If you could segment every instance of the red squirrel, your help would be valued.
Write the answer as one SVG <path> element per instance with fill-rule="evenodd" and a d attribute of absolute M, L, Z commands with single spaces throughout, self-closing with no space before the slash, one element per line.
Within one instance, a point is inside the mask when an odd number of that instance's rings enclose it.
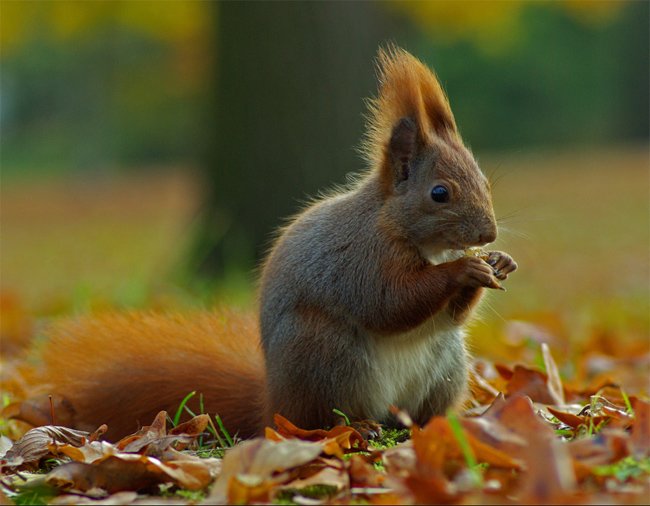
<path fill-rule="evenodd" d="M 363 148 L 369 167 L 350 188 L 322 198 L 298 214 L 280 233 L 262 267 L 259 295 L 259 320 L 237 314 L 207 313 L 183 316 L 141 313 L 89 316 L 56 322 L 51 326 L 40 379 L 42 394 L 54 394 L 56 423 L 92 430 L 106 422 L 109 440 L 136 431 L 138 424 L 148 424 L 161 408 L 173 413 L 190 391 L 202 392 L 204 412 L 220 415 L 229 431 L 245 438 L 259 434 L 277 412 L 303 428 L 323 428 L 336 422 L 335 407 L 355 420 L 387 421 L 391 404 L 405 410 L 420 424 L 462 401 L 466 387 L 468 362 L 463 327 L 486 287 L 495 288 L 518 266 L 507 253 L 490 251 L 485 259 L 463 253 L 467 248 L 486 246 L 498 236 L 488 181 L 462 141 L 446 97 L 434 73 L 408 52 L 394 47 L 378 52 L 379 93 L 369 104 L 368 126 Z M 40 397 L 24 403 L 19 417 L 34 423 L 49 423 L 50 406 Z M 198 411 L 198 395 L 189 402 Z"/>

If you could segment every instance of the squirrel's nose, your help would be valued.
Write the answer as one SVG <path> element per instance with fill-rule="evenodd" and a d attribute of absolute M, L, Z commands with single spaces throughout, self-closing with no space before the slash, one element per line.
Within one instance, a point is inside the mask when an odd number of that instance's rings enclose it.
<path fill-rule="evenodd" d="M 494 226 L 489 229 L 481 231 L 479 234 L 479 242 L 485 244 L 491 243 L 495 241 L 497 236 L 497 231 L 495 226 Z"/>

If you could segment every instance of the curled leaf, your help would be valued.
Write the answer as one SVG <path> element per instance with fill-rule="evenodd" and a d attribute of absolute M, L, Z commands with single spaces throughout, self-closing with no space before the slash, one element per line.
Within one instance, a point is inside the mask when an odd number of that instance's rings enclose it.
<path fill-rule="evenodd" d="M 178 425 L 169 431 L 169 435 L 179 435 L 181 434 L 193 437 L 198 436 L 205 431 L 210 419 L 209 415 L 205 414 L 201 414 L 196 416 L 189 420 Z"/>
<path fill-rule="evenodd" d="M 52 443 L 60 443 L 78 447 L 85 444 L 90 434 L 88 432 L 75 430 L 65 427 L 48 425 L 31 429 L 8 450 L 3 458 L 0 462 L 2 468 L 9 468 L 34 465 L 51 453 L 49 445 Z"/>
<path fill-rule="evenodd" d="M 195 458 L 191 460 L 173 461 L 162 462 L 158 459 L 142 455 L 120 453 L 122 454 L 111 455 L 91 464 L 80 462 L 72 462 L 59 466 L 47 474 L 45 482 L 49 485 L 62 490 L 78 490 L 83 492 L 99 488 L 111 494 L 122 491 L 136 491 L 149 488 L 159 483 L 171 482 L 183 488 L 198 490 L 210 484 L 219 468 L 219 462 L 215 459 L 203 459 Z"/>
<path fill-rule="evenodd" d="M 309 441 L 324 441 L 323 451 L 329 455 L 341 455 L 348 451 L 354 450 L 355 451 L 367 449 L 367 442 L 356 429 L 350 426 L 336 426 L 329 430 L 318 429 L 314 430 L 305 430 L 299 428 L 285 418 L 278 414 L 275 414 L 274 419 L 277 429 L 277 434 L 285 438 L 296 438 Z M 274 432 L 267 432 L 267 438 L 274 439 Z"/>

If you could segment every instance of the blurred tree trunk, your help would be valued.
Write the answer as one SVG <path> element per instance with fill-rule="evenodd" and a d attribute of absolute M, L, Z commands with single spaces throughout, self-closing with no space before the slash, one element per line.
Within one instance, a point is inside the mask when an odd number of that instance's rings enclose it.
<path fill-rule="evenodd" d="M 364 98 L 375 92 L 374 58 L 379 44 L 389 36 L 394 40 L 397 34 L 394 16 L 389 27 L 382 5 L 375 2 L 215 2 L 216 52 L 214 102 L 206 111 L 209 116 L 206 131 L 208 147 L 205 158 L 208 193 L 190 262 L 190 268 L 202 280 L 218 280 L 230 269 L 251 270 L 262 257 L 282 219 L 299 210 L 303 201 L 334 182 L 345 183 L 345 173 L 355 172 L 364 166 L 355 150 L 363 129 Z"/>

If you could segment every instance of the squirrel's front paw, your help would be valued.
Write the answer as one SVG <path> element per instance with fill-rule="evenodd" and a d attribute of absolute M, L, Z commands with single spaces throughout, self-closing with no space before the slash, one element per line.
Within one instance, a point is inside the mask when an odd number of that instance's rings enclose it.
<path fill-rule="evenodd" d="M 490 251 L 488 258 L 486 261 L 494 270 L 494 276 L 500 280 L 506 280 L 509 274 L 517 269 L 517 264 L 509 254 L 499 251 Z"/>
<path fill-rule="evenodd" d="M 351 422 L 351 426 L 361 434 L 364 440 L 368 441 L 376 439 L 380 439 L 382 436 L 382 428 L 380 424 L 372 420 L 359 420 Z"/>
<path fill-rule="evenodd" d="M 461 286 L 477 287 L 485 287 L 498 289 L 502 289 L 495 277 L 495 269 L 485 261 L 478 257 L 472 256 L 467 256 L 456 261 L 461 267 L 458 275 L 457 280 Z"/>

